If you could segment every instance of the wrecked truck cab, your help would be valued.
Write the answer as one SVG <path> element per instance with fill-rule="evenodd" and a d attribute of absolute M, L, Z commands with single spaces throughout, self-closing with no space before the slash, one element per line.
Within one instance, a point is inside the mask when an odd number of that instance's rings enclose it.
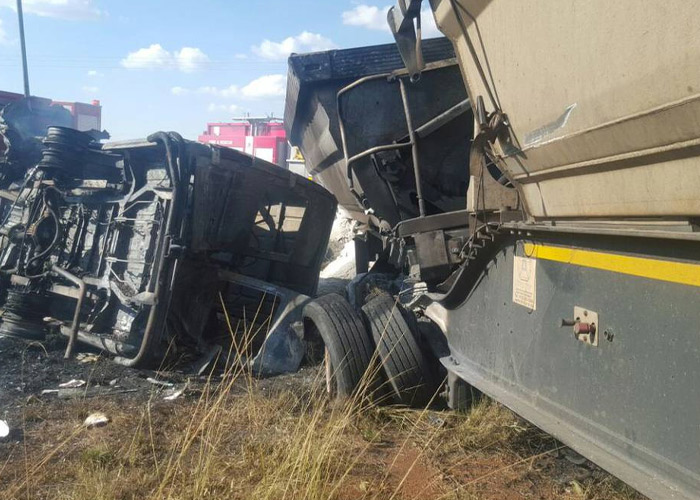
<path fill-rule="evenodd" d="M 168 346 L 186 345 L 203 353 L 222 340 L 215 338 L 217 313 L 224 309 L 225 318 L 234 324 L 239 318 L 251 322 L 260 303 L 272 301 L 268 308 L 282 335 L 287 335 L 292 316 L 287 304 L 314 293 L 337 205 L 333 196 L 317 184 L 271 164 L 235 150 L 186 141 L 175 133 L 155 133 L 146 140 L 97 144 L 86 134 L 62 127 L 51 127 L 43 141 L 42 161 L 27 170 L 23 180 L 3 191 L 0 255 L 3 311 L 0 334 L 39 338 L 52 328 L 69 337 L 67 357 L 78 341 L 111 352 L 125 365 L 142 365 L 162 360 Z"/>

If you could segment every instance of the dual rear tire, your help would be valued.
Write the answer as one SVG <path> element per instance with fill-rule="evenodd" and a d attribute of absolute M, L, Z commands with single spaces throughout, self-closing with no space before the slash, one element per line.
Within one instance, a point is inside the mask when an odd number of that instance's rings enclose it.
<path fill-rule="evenodd" d="M 316 299 L 305 306 L 303 313 L 306 331 L 310 337 L 320 336 L 324 342 L 327 388 L 332 396 L 349 397 L 364 391 L 375 399 L 410 406 L 424 406 L 429 404 L 437 388 L 437 384 L 432 375 L 428 359 L 420 348 L 415 337 L 415 324 L 411 315 L 388 294 L 382 294 L 366 303 L 358 314 L 341 295 L 329 294 Z"/>
<path fill-rule="evenodd" d="M 326 380 L 328 392 L 333 396 L 348 397 L 354 394 L 357 388 L 361 386 L 364 374 L 371 361 L 373 354 L 373 345 L 365 330 L 362 320 L 357 313 L 344 298 L 336 294 L 328 294 L 315 299 L 304 307 L 303 313 L 306 336 L 312 339 L 320 336 L 325 347 Z"/>

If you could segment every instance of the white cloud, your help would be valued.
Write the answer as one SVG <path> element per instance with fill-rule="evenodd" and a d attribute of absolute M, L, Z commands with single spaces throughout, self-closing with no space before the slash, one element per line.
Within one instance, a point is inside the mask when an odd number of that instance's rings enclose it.
<path fill-rule="evenodd" d="M 286 91 L 286 76 L 282 74 L 274 74 L 260 77 L 252 81 L 241 89 L 241 95 L 246 98 L 252 99 L 280 97 L 284 96 Z"/>
<path fill-rule="evenodd" d="M 353 26 L 359 26 L 368 29 L 375 30 L 388 31 L 387 16 L 390 6 L 380 7 L 362 4 L 357 6 L 353 10 L 342 12 L 342 18 L 343 24 Z"/>
<path fill-rule="evenodd" d="M 99 92 L 99 88 L 95 86 L 83 86 L 82 89 L 85 93 L 91 94 L 95 94 Z"/>
<path fill-rule="evenodd" d="M 210 95 L 223 98 L 230 98 L 238 96 L 240 94 L 240 90 L 238 86 L 234 85 L 232 85 L 223 88 L 219 88 L 211 86 L 207 86 L 201 87 L 196 90 L 196 93 L 201 94 Z"/>
<path fill-rule="evenodd" d="M 92 77 L 103 77 L 104 75 L 104 74 L 96 70 L 90 70 L 87 72 L 87 76 Z"/>
<path fill-rule="evenodd" d="M 183 87 L 177 86 L 171 88 L 171 93 L 176 96 L 184 96 L 189 94 L 192 92 L 188 89 Z"/>
<path fill-rule="evenodd" d="M 338 47 L 331 40 L 318 34 L 305 31 L 296 36 L 289 37 L 279 42 L 275 42 L 265 39 L 260 45 L 252 47 L 253 53 L 265 59 L 274 60 L 282 60 L 287 58 L 291 53 L 306 52 L 312 52 L 328 50 Z"/>
<path fill-rule="evenodd" d="M 209 65 L 210 61 L 209 57 L 202 51 L 198 48 L 184 47 L 181 50 L 174 53 L 174 57 L 177 67 L 182 71 L 188 73 L 194 72 L 204 68 Z"/>
<path fill-rule="evenodd" d="M 234 55 L 234 58 L 239 60 L 243 60 L 248 59 L 248 55 L 243 53 L 238 53 Z"/>
<path fill-rule="evenodd" d="M 204 68 L 208 65 L 210 61 L 208 56 L 198 48 L 184 47 L 180 50 L 172 53 L 164 48 L 159 44 L 153 44 L 148 47 L 130 53 L 121 61 L 121 65 L 128 69 L 177 69 L 186 73 L 191 73 Z"/>
<path fill-rule="evenodd" d="M 361 27 L 366 29 L 389 32 L 387 16 L 390 6 L 379 7 L 372 5 L 361 4 L 350 10 L 342 13 L 342 20 L 345 25 Z M 423 39 L 443 36 L 437 27 L 435 21 L 432 11 L 428 8 L 424 8 L 421 12 L 422 27 L 421 25 Z"/>
<path fill-rule="evenodd" d="M 214 113 L 225 112 L 233 114 L 238 112 L 240 108 L 234 104 L 227 105 L 229 104 L 222 104 L 210 103 L 207 107 L 207 111 Z"/>
<path fill-rule="evenodd" d="M 178 96 L 197 95 L 205 95 L 227 100 L 234 99 L 251 100 L 283 97 L 286 92 L 286 76 L 282 74 L 274 74 L 270 75 L 265 75 L 255 79 L 242 87 L 235 85 L 231 85 L 227 87 L 203 86 L 196 89 L 191 89 L 178 86 L 172 87 L 170 91 L 172 95 Z M 221 110 L 223 105 L 217 105 L 217 109 Z M 210 104 L 211 108 L 215 104 Z"/>
<path fill-rule="evenodd" d="M 99 18 L 105 13 L 97 8 L 94 4 L 93 0 L 23 0 L 22 6 L 24 14 L 32 14 L 44 17 L 50 17 L 71 20 L 90 20 Z M 0 0 L 0 7 L 8 7 L 16 10 L 16 0 Z"/>
<path fill-rule="evenodd" d="M 121 62 L 122 66 L 129 69 L 146 69 L 167 68 L 173 66 L 173 57 L 171 53 L 166 50 L 159 44 L 152 44 L 147 48 L 143 48 L 128 54 Z"/>

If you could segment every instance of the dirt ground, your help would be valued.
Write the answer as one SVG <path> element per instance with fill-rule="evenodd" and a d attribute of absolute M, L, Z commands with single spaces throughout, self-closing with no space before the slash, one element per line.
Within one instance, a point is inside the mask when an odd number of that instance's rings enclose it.
<path fill-rule="evenodd" d="M 532 498 L 640 499 L 644 498 L 588 461 L 573 459 L 562 445 L 501 406 L 484 399 L 466 414 L 449 411 L 373 407 L 349 411 L 325 400 L 319 367 L 306 367 L 298 373 L 263 380 L 217 372 L 205 377 L 177 370 L 166 372 L 126 369 L 103 357 L 63 361 L 63 341 L 51 340 L 43 344 L 0 338 L 0 418 L 8 423 L 11 435 L 0 441 L 0 499 L 28 498 L 339 498 L 448 498 L 509 499 Z M 105 427 L 86 429 L 83 423 L 87 415 L 100 411 L 110 419 Z M 74 378 L 87 382 L 77 389 L 45 393 Z M 172 401 L 163 398 L 182 389 L 184 393 Z M 172 388 L 154 384 L 148 378 L 166 381 Z"/>

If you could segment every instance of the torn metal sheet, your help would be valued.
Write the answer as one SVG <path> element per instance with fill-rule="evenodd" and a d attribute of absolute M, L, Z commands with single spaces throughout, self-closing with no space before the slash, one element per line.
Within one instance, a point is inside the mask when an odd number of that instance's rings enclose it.
<path fill-rule="evenodd" d="M 575 109 L 577 104 L 575 103 L 567 106 L 563 113 L 555 120 L 526 134 L 525 133 L 523 147 L 526 148 L 533 146 L 546 140 L 551 140 L 557 132 L 565 127 L 573 110 Z"/>
<path fill-rule="evenodd" d="M 270 376 L 297 371 L 304 357 L 305 349 L 303 337 L 302 310 L 305 304 L 312 299 L 309 296 L 281 287 L 235 273 L 221 272 L 221 278 L 227 281 L 241 285 L 251 290 L 256 290 L 277 303 L 276 311 L 270 319 L 270 325 L 263 342 L 250 364 L 253 372 L 260 376 Z"/>

